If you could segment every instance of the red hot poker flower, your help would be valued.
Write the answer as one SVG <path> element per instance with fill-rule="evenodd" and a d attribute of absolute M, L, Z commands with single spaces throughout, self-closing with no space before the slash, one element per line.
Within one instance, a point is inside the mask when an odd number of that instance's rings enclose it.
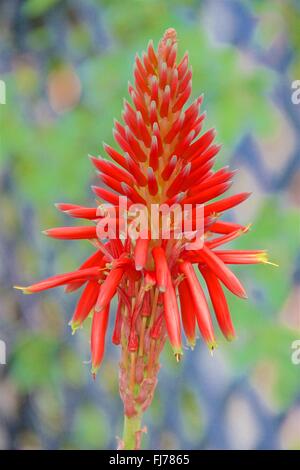
<path fill-rule="evenodd" d="M 196 322 L 203 338 L 212 350 L 216 345 L 208 303 L 195 270 L 199 265 L 199 273 L 204 277 L 219 326 L 226 338 L 233 339 L 234 331 L 222 286 L 236 295 L 246 299 L 245 289 L 228 265 L 268 263 L 266 251 L 251 251 L 224 250 L 219 248 L 245 233 L 249 229 L 220 219 L 224 212 L 248 199 L 249 193 L 242 193 L 220 198 L 229 188 L 234 174 L 226 166 L 215 172 L 212 166 L 221 146 L 214 144 L 215 129 L 202 133 L 205 113 L 200 112 L 203 96 L 187 105 L 192 89 L 192 74 L 187 53 L 178 63 L 176 31 L 168 28 L 155 51 L 152 41 L 141 57 L 136 57 L 134 69 L 134 85 L 129 85 L 130 102 L 125 101 L 122 116 L 123 122 L 115 121 L 114 137 L 119 149 L 104 144 L 104 149 L 111 162 L 101 157 L 91 157 L 102 185 L 93 187 L 94 192 L 101 201 L 112 206 L 85 207 L 69 204 L 58 204 L 57 208 L 72 217 L 90 221 L 91 225 L 56 228 L 44 231 L 49 237 L 64 239 L 83 239 L 91 241 L 97 250 L 75 272 L 58 275 L 23 289 L 24 293 L 33 293 L 65 284 L 66 293 L 84 287 L 71 322 L 73 332 L 92 314 L 91 339 L 92 373 L 97 371 L 103 359 L 111 301 L 116 296 L 118 303 L 112 341 L 122 348 L 120 367 L 120 393 L 124 403 L 125 420 L 123 448 L 130 449 L 139 447 L 141 416 L 151 402 L 157 381 L 160 353 L 168 337 L 178 361 L 182 353 L 181 322 L 189 346 L 194 347 L 196 340 Z M 202 242 L 191 249 L 191 239 L 175 237 L 177 223 L 171 218 L 169 240 L 164 239 L 165 229 L 160 216 L 156 225 L 158 236 L 154 237 L 146 228 L 146 236 L 123 236 L 126 231 L 125 218 L 129 224 L 134 224 L 134 204 L 144 204 L 149 212 L 154 205 L 174 204 L 181 208 L 188 204 L 193 205 L 188 217 L 191 222 L 190 232 L 197 236 L 197 221 L 202 220 Z M 116 226 L 108 233 L 113 236 L 99 237 L 100 229 L 114 222 Z M 196 212 L 199 204 L 205 205 L 201 216 Z M 123 198 L 127 196 L 127 206 L 123 208 Z M 177 289 L 179 293 L 180 309 L 177 300 Z"/>

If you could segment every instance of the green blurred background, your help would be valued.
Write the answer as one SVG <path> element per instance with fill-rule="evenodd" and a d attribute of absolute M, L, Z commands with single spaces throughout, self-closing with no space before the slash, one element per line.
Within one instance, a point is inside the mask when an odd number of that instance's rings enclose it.
<path fill-rule="evenodd" d="M 300 366 L 292 363 L 292 342 L 299 338 L 300 278 L 299 224 L 300 180 L 300 106 L 291 103 L 291 82 L 300 78 L 300 2 L 295 0 L 210 0 L 86 0 L 65 1 L 61 0 L 2 0 L 0 6 L 0 78 L 6 82 L 6 105 L 0 105 L 0 209 L 1 217 L 0 240 L 0 339 L 7 343 L 7 365 L 0 365 L 0 449 L 115 448 L 122 424 L 122 406 L 118 394 L 118 349 L 109 345 L 103 367 L 94 383 L 89 372 L 89 325 L 72 337 L 68 325 L 77 296 L 66 296 L 59 289 L 34 296 L 23 296 L 11 288 L 15 284 L 23 285 L 56 273 L 75 269 L 91 252 L 91 246 L 81 241 L 67 242 L 47 239 L 39 232 L 47 228 L 71 223 L 53 207 L 54 202 L 93 203 L 90 187 L 95 175 L 86 155 L 101 153 L 101 141 L 112 142 L 113 117 L 119 118 L 136 51 L 142 52 L 151 37 L 156 44 L 166 28 L 175 27 L 178 33 L 180 55 L 188 49 L 193 70 L 193 98 L 204 92 L 204 107 L 208 112 L 207 127 L 216 126 L 217 140 L 223 144 L 218 165 L 230 164 L 238 170 L 233 190 L 253 191 L 252 198 L 230 214 L 233 220 L 253 224 L 252 230 L 234 246 L 245 248 L 266 248 L 279 268 L 266 265 L 236 268 L 249 294 L 248 302 L 228 297 L 238 337 L 234 344 L 227 344 L 219 334 L 219 348 L 212 359 L 200 341 L 195 351 L 186 351 L 181 365 L 175 364 L 168 348 L 164 352 L 155 400 L 144 419 L 149 431 L 143 440 L 147 448 L 212 449 L 300 449 Z"/>

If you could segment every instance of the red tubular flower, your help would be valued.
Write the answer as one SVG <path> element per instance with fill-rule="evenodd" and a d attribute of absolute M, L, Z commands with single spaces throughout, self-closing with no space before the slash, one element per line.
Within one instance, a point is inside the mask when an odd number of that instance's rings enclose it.
<path fill-rule="evenodd" d="M 230 340 L 234 339 L 235 335 L 234 328 L 231 319 L 230 314 L 224 292 L 217 277 L 213 273 L 207 266 L 202 266 L 200 270 L 205 280 L 210 296 L 214 309 L 218 323 L 222 332 L 227 339 Z"/>
<path fill-rule="evenodd" d="M 109 304 L 100 312 L 98 311 L 94 313 L 93 318 L 91 332 L 91 344 L 92 366 L 92 374 L 96 373 L 100 366 L 104 355 L 105 345 L 105 340 L 108 323 L 109 313 Z"/>
<path fill-rule="evenodd" d="M 181 332 L 180 319 L 175 291 L 172 281 L 170 272 L 168 272 L 166 287 L 166 290 L 163 294 L 164 312 L 166 327 L 172 348 L 177 360 L 180 360 L 180 356 L 182 355 Z"/>
<path fill-rule="evenodd" d="M 242 298 L 247 298 L 247 295 L 241 283 L 233 273 L 223 262 L 218 256 L 205 245 L 199 254 L 199 256 L 203 263 L 207 265 L 216 275 L 231 292 L 238 296 Z"/>
<path fill-rule="evenodd" d="M 91 279 L 97 279 L 100 270 L 99 267 L 93 267 L 91 268 L 81 269 L 77 271 L 59 275 L 54 276 L 30 286 L 26 287 L 22 287 L 16 286 L 17 288 L 22 290 L 24 294 L 29 294 L 41 292 L 41 291 L 68 284 L 74 281 L 81 280 L 84 282 Z"/>
<path fill-rule="evenodd" d="M 124 273 L 124 268 L 120 267 L 121 268 L 112 269 L 107 276 L 101 287 L 95 306 L 95 310 L 96 312 L 100 311 L 106 307 L 110 302 L 115 293 Z"/>
<path fill-rule="evenodd" d="M 72 328 L 73 332 L 82 324 L 89 314 L 93 308 L 97 299 L 99 292 L 100 286 L 97 281 L 89 281 L 86 286 L 78 302 L 72 319 L 70 323 Z"/>
<path fill-rule="evenodd" d="M 193 304 L 195 307 L 195 313 L 199 329 L 201 334 L 211 350 L 215 349 L 215 341 L 213 327 L 210 314 L 205 295 L 196 275 L 191 263 L 185 261 L 179 265 L 179 269 L 185 276 L 188 284 L 189 290 L 193 300 Z"/>
<path fill-rule="evenodd" d="M 149 239 L 147 238 L 141 238 L 143 237 L 136 239 L 136 245 L 134 253 L 135 265 L 136 271 L 140 271 L 145 267 L 147 260 L 149 243 Z"/>
<path fill-rule="evenodd" d="M 178 288 L 180 301 L 181 311 L 181 315 L 183 327 L 188 343 L 191 348 L 194 348 L 196 343 L 196 336 L 195 332 L 196 324 L 196 318 L 195 314 L 196 308 L 194 304 L 193 298 L 190 296 L 190 292 L 188 283 L 186 279 L 183 279 L 179 284 Z"/>
<path fill-rule="evenodd" d="M 90 239 L 97 238 L 96 227 L 84 226 L 82 227 L 64 227 L 49 229 L 44 231 L 43 233 L 48 236 L 53 238 L 62 239 Z"/>
<path fill-rule="evenodd" d="M 48 236 L 61 239 L 86 239 L 94 246 L 96 251 L 74 272 L 59 275 L 22 289 L 27 294 L 63 285 L 68 293 L 83 287 L 83 291 L 70 324 L 74 331 L 91 313 L 92 319 L 91 338 L 92 372 L 96 372 L 102 362 L 111 301 L 118 296 L 118 305 L 112 338 L 113 344 L 121 344 L 122 352 L 120 367 L 120 390 L 126 416 L 123 447 L 127 449 L 138 447 L 140 440 L 140 417 L 151 402 L 157 381 L 160 353 L 168 337 L 178 360 L 181 354 L 181 322 L 190 347 L 195 345 L 195 322 L 210 349 L 216 347 L 211 317 L 205 295 L 193 266 L 199 264 L 199 273 L 204 277 L 220 328 L 228 339 L 232 339 L 234 331 L 222 285 L 226 286 L 234 294 L 244 298 L 246 294 L 242 284 L 227 265 L 269 263 L 264 250 L 253 251 L 223 250 L 219 248 L 247 232 L 248 228 L 235 223 L 219 220 L 223 213 L 245 201 L 250 196 L 247 192 L 221 197 L 229 189 L 234 173 L 226 166 L 216 171 L 212 168 L 221 146 L 214 143 L 216 133 L 214 129 L 201 133 L 206 113 L 200 111 L 203 95 L 185 107 L 191 94 L 192 74 L 187 53 L 178 63 L 176 31 L 168 28 L 161 40 L 156 51 L 151 41 L 141 58 L 136 56 L 133 76 L 134 84 L 128 87 L 131 103 L 124 100 L 123 123 L 115 120 L 113 134 L 119 150 L 103 143 L 104 150 L 113 163 L 103 158 L 90 157 L 104 187 L 94 186 L 92 190 L 101 201 L 99 208 L 59 203 L 56 208 L 73 218 L 86 219 L 92 225 L 55 228 L 45 231 Z M 126 222 L 132 228 L 136 222 L 132 205 L 143 204 L 148 211 L 148 220 L 153 204 L 167 206 L 175 203 L 184 210 L 187 203 L 193 206 L 187 218 L 192 222 L 188 234 L 199 235 L 198 222 L 202 222 L 203 245 L 198 240 L 194 249 L 185 232 L 183 238 L 176 237 L 179 222 L 170 216 L 170 237 L 166 240 L 162 213 L 156 224 L 157 237 L 147 228 L 148 237 L 135 239 L 126 228 Z M 116 224 L 109 236 L 100 235 L 108 223 Z M 204 204 L 203 214 L 199 215 L 197 204 Z M 182 309 L 178 308 L 177 289 Z M 123 206 L 124 195 L 127 199 L 127 207 Z"/>
<path fill-rule="evenodd" d="M 166 257 L 164 250 L 160 247 L 156 247 L 152 250 L 152 254 L 154 259 L 157 284 L 158 287 L 161 292 L 166 292 L 170 274 L 168 265 Z"/>

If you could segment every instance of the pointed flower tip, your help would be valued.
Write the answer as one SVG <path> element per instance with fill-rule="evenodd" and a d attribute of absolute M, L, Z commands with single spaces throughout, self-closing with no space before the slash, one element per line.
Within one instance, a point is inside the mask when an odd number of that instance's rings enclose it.
<path fill-rule="evenodd" d="M 96 378 L 96 376 L 98 372 L 99 368 L 100 367 L 96 365 L 92 365 L 91 372 L 93 379 L 94 381 Z"/>
<path fill-rule="evenodd" d="M 174 351 L 174 355 L 177 363 L 179 363 L 180 362 L 183 355 L 183 354 L 182 350 L 178 351 L 178 349 L 175 353 Z"/>
<path fill-rule="evenodd" d="M 75 322 L 71 320 L 69 323 L 69 327 L 70 326 L 72 331 L 72 335 L 74 335 L 77 330 L 80 326 L 80 323 L 79 322 Z"/>
<path fill-rule="evenodd" d="M 171 27 L 167 29 L 164 34 L 163 39 L 170 39 L 174 41 L 178 40 L 177 39 L 177 33 L 175 29 Z"/>
<path fill-rule="evenodd" d="M 264 265 L 265 264 L 271 265 L 275 267 L 279 267 L 279 264 L 274 263 L 269 261 L 264 261 Z"/>
<path fill-rule="evenodd" d="M 211 341 L 210 340 L 207 344 L 209 350 L 212 357 L 214 354 L 214 352 L 217 348 L 217 344 L 215 340 Z"/>
<path fill-rule="evenodd" d="M 275 267 L 279 267 L 279 265 L 273 262 L 269 261 L 267 252 L 264 252 L 257 255 L 257 257 L 258 261 L 264 264 L 267 264 Z"/>
<path fill-rule="evenodd" d="M 187 340 L 187 344 L 190 349 L 193 350 L 194 350 L 194 349 L 196 345 L 196 339 L 194 338 L 188 338 Z"/>
<path fill-rule="evenodd" d="M 25 294 L 32 294 L 32 293 L 28 287 L 16 286 L 18 285 L 14 286 L 13 287 L 13 288 L 18 290 L 22 290 L 22 293 Z"/>
<path fill-rule="evenodd" d="M 228 334 L 227 336 L 226 334 L 226 339 L 230 342 L 234 341 L 236 338 L 237 337 L 233 334 Z"/>
<path fill-rule="evenodd" d="M 92 163 L 96 160 L 98 160 L 98 158 L 90 154 L 88 154 L 88 157 Z"/>

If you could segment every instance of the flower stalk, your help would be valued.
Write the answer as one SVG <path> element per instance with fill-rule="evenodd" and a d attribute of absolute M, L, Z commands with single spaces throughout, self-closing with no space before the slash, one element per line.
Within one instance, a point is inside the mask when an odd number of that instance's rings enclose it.
<path fill-rule="evenodd" d="M 140 448 L 141 434 L 142 432 L 141 427 L 141 423 L 142 417 L 140 413 L 135 416 L 130 418 L 124 415 L 124 424 L 123 435 L 122 450 L 137 450 Z"/>

